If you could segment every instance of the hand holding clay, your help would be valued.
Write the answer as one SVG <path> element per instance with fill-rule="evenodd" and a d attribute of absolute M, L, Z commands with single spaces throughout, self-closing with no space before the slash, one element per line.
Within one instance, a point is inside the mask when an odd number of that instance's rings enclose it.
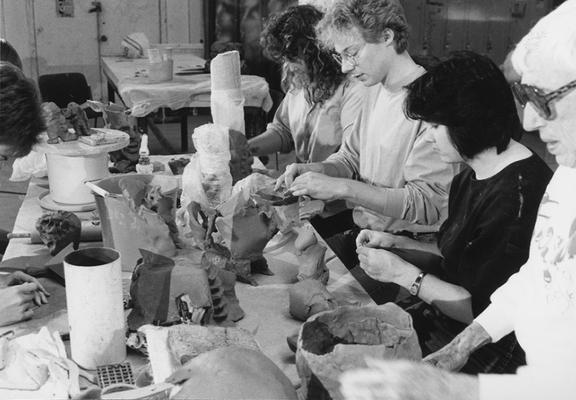
<path fill-rule="evenodd" d="M 479 398 L 477 377 L 461 374 L 453 374 L 422 364 L 401 360 L 391 360 L 387 361 L 367 359 L 368 369 L 361 369 L 344 372 L 340 378 L 341 392 L 346 400 L 401 400 L 410 399 L 431 400 L 435 399 L 456 400 L 475 400 Z"/>
<path fill-rule="evenodd" d="M 380 249 L 375 249 L 364 246 L 358 248 L 357 252 L 361 268 L 372 278 L 382 282 L 389 282 L 398 283 L 406 270 L 406 262 L 396 255 L 386 250 Z"/>
<path fill-rule="evenodd" d="M 277 179 L 274 189 L 277 191 L 281 189 L 281 187 L 290 188 L 295 179 L 299 176 L 307 172 L 315 172 L 322 173 L 322 167 L 320 163 L 304 164 L 298 163 L 294 163 L 287 166 L 284 173 Z"/>
<path fill-rule="evenodd" d="M 360 247 L 364 246 L 372 248 L 392 248 L 403 247 L 401 244 L 404 238 L 400 236 L 388 233 L 371 230 L 363 229 L 358 235 L 356 239 L 356 246 Z"/>
<path fill-rule="evenodd" d="M 38 295 L 40 288 L 39 284 L 32 282 L 28 282 L 23 284 L 0 289 L 0 326 L 8 325 L 33 317 L 34 309 L 37 307 Z"/>
<path fill-rule="evenodd" d="M 318 200 L 331 201 L 343 198 L 346 183 L 344 179 L 330 177 L 321 173 L 315 172 L 306 172 L 295 179 L 289 188 L 289 191 L 295 196 L 308 196 Z"/>

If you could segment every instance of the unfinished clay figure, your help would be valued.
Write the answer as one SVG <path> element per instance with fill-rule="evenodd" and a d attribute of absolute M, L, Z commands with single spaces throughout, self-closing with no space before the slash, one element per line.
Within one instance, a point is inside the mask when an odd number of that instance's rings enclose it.
<path fill-rule="evenodd" d="M 203 252 L 201 263 L 203 269 L 207 272 L 208 276 L 212 299 L 214 309 L 212 317 L 214 322 L 220 324 L 224 324 L 227 322 L 236 322 L 243 318 L 245 314 L 239 304 L 234 288 L 236 280 L 236 276 L 233 272 L 225 270 L 226 266 L 230 259 L 230 254 L 228 250 L 222 246 L 213 244 Z"/>
<path fill-rule="evenodd" d="M 90 128 L 88 126 L 88 121 L 85 113 L 81 106 L 74 102 L 70 102 L 67 107 L 64 111 L 64 115 L 69 124 L 78 136 L 88 136 Z"/>
<path fill-rule="evenodd" d="M 81 228 L 81 221 L 74 213 L 67 211 L 57 211 L 45 214 L 36 221 L 36 228 L 42 241 L 49 249 L 51 255 L 55 255 L 71 243 L 73 243 L 74 249 L 77 250 L 80 242 Z"/>
<path fill-rule="evenodd" d="M 212 298 L 207 274 L 205 270 L 188 258 L 182 257 L 170 258 L 141 249 L 142 261 L 133 272 L 130 290 L 130 294 L 133 304 L 133 309 L 128 317 L 128 325 L 131 330 L 136 330 L 144 324 L 161 324 L 181 322 L 193 324 L 206 324 L 210 321 L 212 312 Z"/>

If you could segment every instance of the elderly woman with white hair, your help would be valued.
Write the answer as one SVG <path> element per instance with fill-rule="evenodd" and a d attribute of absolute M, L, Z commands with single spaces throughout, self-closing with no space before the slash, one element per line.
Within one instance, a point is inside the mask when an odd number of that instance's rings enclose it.
<path fill-rule="evenodd" d="M 481 374 L 477 377 L 447 372 L 432 366 L 399 361 L 368 361 L 369 369 L 345 373 L 341 379 L 343 395 L 348 399 L 460 399 L 496 400 L 501 399 L 574 399 L 576 395 L 576 26 L 576 0 L 568 0 L 541 20 L 520 42 L 511 57 L 511 62 L 521 81 L 513 82 L 513 90 L 519 103 L 524 107 L 523 124 L 527 131 L 538 130 L 549 151 L 560 165 L 549 184 L 542 200 L 532 239 L 530 257 L 525 265 L 492 295 L 490 305 L 459 335 L 450 344 L 423 360 L 437 367 L 454 371 L 463 366 L 474 351 L 488 343 L 495 342 L 510 332 L 515 332 L 519 343 L 526 352 L 527 365 L 518 369 L 516 374 L 501 375 Z"/>

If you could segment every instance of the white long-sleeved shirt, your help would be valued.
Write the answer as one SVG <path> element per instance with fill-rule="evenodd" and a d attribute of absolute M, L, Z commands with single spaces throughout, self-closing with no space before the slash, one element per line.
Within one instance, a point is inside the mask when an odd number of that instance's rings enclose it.
<path fill-rule="evenodd" d="M 576 168 L 559 167 L 548 186 L 541 203 L 532 239 L 529 259 L 525 265 L 491 296 L 491 305 L 475 319 L 490 335 L 494 342 L 513 331 L 526 354 L 527 366 L 520 368 L 516 375 L 480 375 L 480 399 L 485 400 L 514 399 L 576 399 Z"/>
<path fill-rule="evenodd" d="M 344 80 L 331 97 L 321 104 L 312 105 L 306 101 L 304 91 L 300 89 L 294 89 L 288 92 L 277 110 L 273 121 L 268 125 L 265 133 L 272 132 L 280 137 L 282 144 L 280 151 L 285 153 L 295 150 L 297 161 L 302 162 L 319 162 L 323 161 L 340 147 L 343 139 L 351 130 L 360 112 L 366 91 L 365 87 L 356 81 Z"/>
<path fill-rule="evenodd" d="M 383 231 L 435 232 L 447 216 L 447 202 L 450 184 L 458 168 L 443 161 L 428 139 L 427 125 L 421 121 L 407 119 L 404 113 L 404 103 L 407 93 L 405 86 L 426 72 L 420 66 L 416 71 L 405 78 L 396 88 L 388 89 L 380 84 L 368 88 L 362 110 L 351 133 L 344 141 L 339 151 L 328 158 L 325 163 L 331 163 L 337 170 L 340 177 L 359 180 L 368 184 L 388 188 L 388 201 L 394 202 L 386 208 L 396 210 L 390 213 L 397 215 L 384 215 L 381 210 L 370 210 L 360 206 L 354 206 L 354 222 L 360 227 Z"/>

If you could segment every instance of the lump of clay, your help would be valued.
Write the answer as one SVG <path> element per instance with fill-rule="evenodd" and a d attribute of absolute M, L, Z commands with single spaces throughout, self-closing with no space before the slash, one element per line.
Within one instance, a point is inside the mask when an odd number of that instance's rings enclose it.
<path fill-rule="evenodd" d="M 268 358 L 261 352 L 239 347 L 226 347 L 204 353 L 186 363 L 183 368 L 167 379 L 168 382 L 178 381 L 188 378 L 184 383 L 180 391 L 171 398 L 180 400 L 219 399 L 238 400 L 242 399 L 261 400 L 297 400 L 298 397 L 294 388 L 290 381 L 282 371 Z"/>
<path fill-rule="evenodd" d="M 289 288 L 289 310 L 291 315 L 296 319 L 301 321 L 305 321 L 311 316 L 321 312 L 331 310 L 336 308 L 337 304 L 332 295 L 328 292 L 323 284 L 317 280 L 311 279 L 307 279 L 296 283 Z"/>
<path fill-rule="evenodd" d="M 296 357 L 296 367 L 302 382 L 302 393 L 306 399 L 329 398 L 336 400 L 343 399 L 339 389 L 340 385 L 338 379 L 341 373 L 347 370 L 366 367 L 365 359 L 367 356 L 378 359 L 405 359 L 419 361 L 422 356 L 416 333 L 409 314 L 393 303 L 388 303 L 379 306 L 361 307 L 346 306 L 320 313 L 312 317 L 302 325 L 299 336 Z"/>
<path fill-rule="evenodd" d="M 74 102 L 70 102 L 64 112 L 66 119 L 75 132 L 79 136 L 89 136 L 89 132 L 88 121 L 85 113 L 81 106 Z"/>
<path fill-rule="evenodd" d="M 52 144 L 56 144 L 59 142 L 58 138 L 62 138 L 63 141 L 67 141 L 76 140 L 77 138 L 76 134 L 68 131 L 68 126 L 64 115 L 59 107 L 54 102 L 46 102 L 42 104 L 42 115 L 47 128 L 48 139 L 48 143 Z"/>
<path fill-rule="evenodd" d="M 230 160 L 230 170 L 233 180 L 233 184 L 249 176 L 252 172 L 253 157 L 250 150 L 246 137 L 241 132 L 231 129 L 229 132 L 229 139 L 231 159 Z"/>
<path fill-rule="evenodd" d="M 133 272 L 130 290 L 130 294 L 133 304 L 133 309 L 128 318 L 128 325 L 131 330 L 136 330 L 141 326 L 147 324 L 161 324 L 179 322 L 184 322 L 198 324 L 207 324 L 211 317 L 212 303 L 210 289 L 206 272 L 200 265 L 185 257 L 169 258 L 141 249 L 142 261 Z"/>
<path fill-rule="evenodd" d="M 39 233 L 40 239 L 49 249 L 51 255 L 56 255 L 70 243 L 74 243 L 74 249 L 78 249 L 80 240 L 81 230 L 81 221 L 74 213 L 66 211 L 57 211 L 45 214 L 36 221 L 36 228 Z"/>

